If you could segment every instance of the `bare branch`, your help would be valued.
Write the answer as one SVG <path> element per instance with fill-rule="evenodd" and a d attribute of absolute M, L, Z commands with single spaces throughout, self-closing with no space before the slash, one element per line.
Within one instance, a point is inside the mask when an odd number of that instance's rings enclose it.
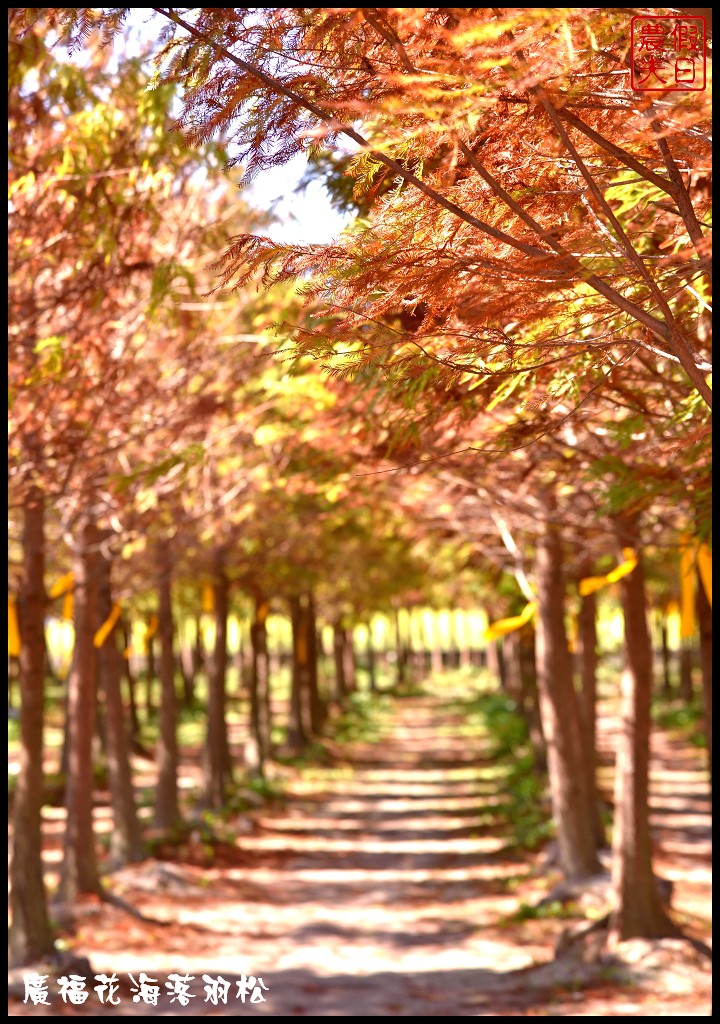
<path fill-rule="evenodd" d="M 498 512 L 492 511 L 491 516 L 508 551 L 512 556 L 514 564 L 513 573 L 522 592 L 528 601 L 535 601 L 537 597 L 525 572 L 523 555 L 514 538 L 506 522 Z M 481 495 L 488 495 L 482 490 L 478 490 Z"/>

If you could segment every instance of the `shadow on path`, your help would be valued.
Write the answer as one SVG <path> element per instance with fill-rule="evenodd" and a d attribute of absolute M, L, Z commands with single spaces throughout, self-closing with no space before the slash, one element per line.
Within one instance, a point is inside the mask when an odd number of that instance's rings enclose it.
<path fill-rule="evenodd" d="M 462 717 L 435 695 L 396 701 L 392 721 L 377 744 L 343 748 L 341 764 L 313 769 L 311 776 L 288 773 L 288 803 L 284 810 L 256 813 L 254 828 L 239 835 L 222 860 L 207 864 L 146 862 L 114 875 L 117 891 L 153 916 L 167 919 L 169 927 L 154 930 L 109 908 L 88 906 L 73 938 L 73 947 L 89 958 L 95 972 L 116 972 L 124 979 L 145 970 L 163 989 L 157 1009 L 134 1002 L 125 984 L 120 1006 L 102 1009 L 102 1015 L 473 1016 L 548 1015 L 548 1001 L 562 995 L 563 1008 L 549 1015 L 608 1015 L 581 1008 L 586 990 L 603 974 L 578 966 L 576 992 L 531 967 L 550 960 L 560 922 L 505 925 L 523 898 L 532 903 L 543 890 L 531 857 L 508 845 L 511 839 L 503 814 L 502 778 L 493 763 L 462 730 Z M 683 775 L 676 789 L 654 788 L 655 821 L 663 844 L 683 843 L 695 849 L 698 865 L 705 869 L 708 814 L 703 789 Z M 265 1002 L 240 1002 L 233 994 L 242 975 L 263 978 Z M 232 982 L 229 1004 L 215 1006 L 205 998 L 203 975 Z M 170 973 L 188 976 L 189 1005 L 171 1004 L 163 987 Z M 60 1006 L 53 1015 L 97 1015 L 96 1000 L 79 1009 Z M 32 1016 L 37 1008 L 23 1007 L 22 1013 Z"/>

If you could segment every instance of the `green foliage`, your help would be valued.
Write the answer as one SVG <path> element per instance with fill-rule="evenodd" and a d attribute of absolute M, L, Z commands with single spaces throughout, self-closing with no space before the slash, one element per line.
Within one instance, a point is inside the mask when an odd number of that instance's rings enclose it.
<path fill-rule="evenodd" d="M 572 903 L 566 904 L 559 900 L 553 900 L 532 905 L 522 901 L 517 910 L 505 919 L 505 923 L 520 923 L 531 920 L 548 920 L 577 918 L 578 914 L 578 908 Z"/>
<path fill-rule="evenodd" d="M 328 765 L 332 759 L 328 749 L 322 742 L 316 741 L 307 744 L 300 753 L 276 754 L 274 759 L 280 764 L 288 767 L 300 769 L 311 769 L 318 765 Z"/>
<path fill-rule="evenodd" d="M 707 747 L 707 740 L 704 727 L 704 713 L 701 700 L 695 696 L 691 701 L 675 700 L 669 703 L 659 697 L 655 702 L 652 709 L 652 720 L 660 728 L 681 734 L 694 746 L 701 748 Z"/>
<path fill-rule="evenodd" d="M 481 723 L 491 741 L 490 759 L 500 766 L 504 775 L 502 786 L 505 799 L 499 810 L 505 817 L 511 830 L 513 843 L 524 849 L 534 850 L 552 837 L 554 828 L 548 809 L 546 780 L 538 778 L 526 721 L 513 700 L 501 692 L 483 693 L 467 706 L 471 716 Z"/>
<path fill-rule="evenodd" d="M 178 742 L 181 748 L 201 747 L 205 739 L 206 727 L 206 707 L 203 703 L 203 693 L 196 692 L 196 703 L 190 707 L 182 705 L 178 707 L 177 716 L 177 726 Z M 159 685 L 155 684 L 154 703 L 151 715 L 145 714 L 141 720 L 142 733 L 143 741 L 151 747 L 156 744 L 159 738 L 160 727 L 158 717 L 159 691 Z M 182 681 L 176 675 L 176 685 L 178 692 Z"/>
<path fill-rule="evenodd" d="M 480 697 L 477 703 L 487 730 L 493 738 L 495 745 L 493 753 L 496 758 L 505 758 L 526 749 L 529 741 L 527 725 L 523 716 L 519 713 L 516 703 L 504 693 L 497 692 L 486 694 Z"/>
<path fill-rule="evenodd" d="M 394 685 L 391 690 L 392 696 L 400 699 L 407 698 L 412 698 L 422 696 L 426 693 L 424 686 L 419 682 L 413 679 L 407 679 L 402 683 Z"/>
<path fill-rule="evenodd" d="M 537 849 L 553 837 L 555 829 L 547 805 L 547 786 L 541 783 L 533 773 L 533 764 L 531 755 L 517 764 L 514 770 L 509 772 L 506 782 L 510 802 L 507 813 L 515 844 L 519 847 L 528 850 Z"/>
<path fill-rule="evenodd" d="M 227 804 L 222 810 L 203 810 L 199 817 L 199 822 L 196 818 L 192 823 L 192 837 L 205 847 L 204 853 L 212 854 L 214 845 L 220 843 L 235 844 L 236 834 L 229 820 L 233 812 Z"/>
<path fill-rule="evenodd" d="M 136 484 L 141 483 L 147 487 L 151 487 L 179 466 L 185 471 L 190 467 L 198 464 L 203 460 L 204 452 L 203 444 L 195 443 L 189 445 L 184 449 L 153 462 L 142 462 L 138 464 L 126 475 L 117 474 L 112 478 L 116 486 L 118 493 L 122 494 Z"/>
<path fill-rule="evenodd" d="M 367 692 L 354 692 L 348 699 L 347 705 L 333 725 L 333 736 L 341 743 L 363 742 L 368 743 L 378 743 L 382 736 L 382 727 L 387 718 L 391 705 L 389 697 Z"/>
<path fill-rule="evenodd" d="M 9 745 L 18 743 L 20 739 L 20 723 L 19 718 L 12 716 L 14 717 L 8 717 L 8 743 Z"/>
<path fill-rule="evenodd" d="M 650 205 L 656 206 L 660 202 L 666 200 L 666 193 L 651 182 L 638 177 L 637 173 L 629 168 L 620 170 L 616 179 L 605 191 L 605 198 L 612 201 L 615 215 L 622 223 L 626 214 L 632 213 L 634 219 Z M 652 209 L 651 215 L 656 212 Z"/>
<path fill-rule="evenodd" d="M 261 798 L 268 804 L 285 804 L 287 798 L 284 790 L 279 781 L 265 777 L 254 777 L 245 781 L 242 787 L 230 796 L 230 802 L 239 801 L 238 810 L 245 809 L 242 805 L 243 799 L 246 805 L 250 805 L 247 798 L 243 797 L 243 790 L 247 790 Z"/>
<path fill-rule="evenodd" d="M 711 535 L 712 521 L 711 458 L 711 414 L 697 392 L 674 399 L 671 407 L 665 401 L 662 418 L 648 418 L 644 412 L 607 420 L 602 429 L 607 439 L 606 451 L 587 463 L 581 475 L 594 487 L 599 514 L 614 514 L 630 507 L 662 506 L 670 503 L 683 510 L 687 527 L 701 540 L 708 541 Z"/>

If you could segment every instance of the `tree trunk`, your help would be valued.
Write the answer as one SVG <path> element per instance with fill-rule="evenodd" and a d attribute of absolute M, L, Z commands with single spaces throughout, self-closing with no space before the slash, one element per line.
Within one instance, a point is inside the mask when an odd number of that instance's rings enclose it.
<path fill-rule="evenodd" d="M 426 677 L 428 671 L 427 669 L 428 661 L 426 649 L 422 646 L 419 647 L 412 641 L 409 655 L 412 678 L 421 680 Z"/>
<path fill-rule="evenodd" d="M 204 801 L 207 807 L 220 810 L 225 804 L 228 786 L 232 783 L 232 773 L 226 721 L 226 682 L 228 662 L 227 643 L 229 600 L 229 584 L 225 571 L 225 551 L 219 548 L 215 553 L 214 582 L 215 645 L 209 675 L 207 729 L 204 756 Z"/>
<path fill-rule="evenodd" d="M 67 682 L 62 700 L 63 740 L 60 762 L 60 774 L 66 779 L 69 768 L 69 761 L 70 741 L 69 737 L 70 731 L 69 700 L 69 682 L 73 672 L 77 645 L 73 644 L 73 652 L 71 656 L 71 663 L 68 671 Z"/>
<path fill-rule="evenodd" d="M 284 649 L 282 637 L 278 636 L 275 643 L 271 645 L 268 643 L 269 671 L 271 678 L 277 678 L 281 676 L 284 668 L 287 664 L 291 669 L 292 663 L 292 654 L 291 650 L 288 652 Z"/>
<path fill-rule="evenodd" d="M 706 736 L 708 756 L 708 767 L 712 783 L 712 609 L 702 579 L 698 573 L 697 594 L 697 609 L 700 639 L 700 659 L 704 725 Z"/>
<path fill-rule="evenodd" d="M 692 674 L 693 654 L 693 638 L 682 638 L 680 642 L 679 659 L 679 681 L 678 696 L 684 701 L 689 704 L 693 699 L 694 694 Z"/>
<path fill-rule="evenodd" d="M 238 625 L 238 649 L 236 655 L 235 662 L 237 674 L 237 694 L 241 695 L 245 693 L 247 688 L 247 672 L 244 628 L 244 620 L 239 620 Z"/>
<path fill-rule="evenodd" d="M 521 630 L 519 636 L 519 656 L 522 691 L 522 705 L 527 723 L 534 760 L 535 773 L 544 776 L 547 771 L 547 750 L 542 730 L 537 679 L 537 664 L 535 646 L 535 629 L 528 625 Z"/>
<path fill-rule="evenodd" d="M 367 622 L 367 634 L 366 653 L 368 668 L 369 686 L 370 692 L 377 692 L 377 677 L 375 651 L 373 646 L 372 627 L 371 621 Z"/>
<path fill-rule="evenodd" d="M 266 760 L 270 754 L 271 723 L 270 716 L 269 683 L 269 664 L 266 623 L 268 604 L 263 598 L 256 598 L 254 619 L 250 630 L 252 654 L 250 684 L 250 731 L 255 750 L 246 752 L 246 764 L 249 769 L 263 777 Z"/>
<path fill-rule="evenodd" d="M 111 843 L 111 854 L 114 866 L 118 867 L 144 859 L 144 847 L 136 808 L 129 757 L 129 744 L 121 691 L 122 657 L 117 644 L 117 635 L 114 628 L 98 650 L 99 671 L 101 691 L 104 698 L 104 726 L 113 816 L 113 829 Z M 100 554 L 99 561 L 98 623 L 104 623 L 112 611 L 111 566 L 110 559 Z"/>
<path fill-rule="evenodd" d="M 309 592 L 306 597 L 307 605 L 307 620 L 306 625 L 308 649 L 308 672 L 310 711 L 310 722 L 312 734 L 317 737 L 321 732 L 325 717 L 325 706 L 320 693 L 318 675 L 317 621 L 313 594 Z"/>
<path fill-rule="evenodd" d="M 486 655 L 487 664 L 490 675 L 495 678 L 501 690 L 506 690 L 506 669 L 503 649 L 499 640 L 491 640 L 487 642 Z"/>
<path fill-rule="evenodd" d="M 123 671 L 127 685 L 131 744 L 137 744 L 140 740 L 140 727 L 138 715 L 136 696 L 136 683 L 131 664 L 129 654 L 123 653 Z M 124 653 L 130 650 L 131 639 L 127 621 L 125 617 L 121 615 L 120 626 Z"/>
<path fill-rule="evenodd" d="M 201 613 L 195 616 L 195 643 L 193 646 L 193 675 L 196 680 L 198 675 L 204 671 L 205 667 L 206 653 L 204 649 L 203 639 L 202 618 Z"/>
<path fill-rule="evenodd" d="M 158 543 L 157 552 L 158 594 L 159 598 L 158 629 L 160 648 L 159 670 L 160 684 L 160 729 L 156 757 L 158 772 L 155 812 L 155 826 L 160 829 L 171 829 L 179 822 L 179 813 L 177 775 L 178 769 L 177 722 L 177 699 L 174 680 L 173 623 L 171 589 L 171 566 L 169 541 L 163 540 Z"/>
<path fill-rule="evenodd" d="M 597 676 L 598 660 L 597 647 L 598 643 L 597 630 L 597 601 L 595 592 L 582 597 L 578 619 L 578 639 L 580 650 L 580 681 L 579 704 L 584 750 L 584 763 L 587 773 L 587 788 L 594 821 L 597 845 L 600 849 L 606 846 L 605 831 L 602 823 L 596 777 L 597 767 L 597 739 L 596 735 L 597 709 Z M 589 567 L 582 575 L 590 575 L 593 567 Z"/>
<path fill-rule="evenodd" d="M 517 631 L 506 634 L 502 637 L 501 641 L 505 671 L 505 690 L 507 694 L 514 702 L 519 710 L 523 709 L 522 683 L 519 636 Z"/>
<path fill-rule="evenodd" d="M 448 628 L 449 646 L 447 654 L 447 667 L 457 670 L 460 666 L 460 645 L 456 625 L 456 615 L 448 611 Z"/>
<path fill-rule="evenodd" d="M 41 819 L 43 776 L 43 733 L 45 637 L 44 628 L 45 597 L 44 582 L 44 514 L 43 495 L 39 488 L 32 486 L 24 502 L 23 545 L 23 572 L 18 607 L 19 631 L 22 644 L 19 657 L 20 715 L 20 768 L 13 806 L 13 833 L 10 872 L 11 891 L 10 896 L 12 918 L 9 936 L 11 965 L 19 966 L 50 955 L 53 951 L 53 941 L 48 915 L 43 873 Z"/>
<path fill-rule="evenodd" d="M 432 638 L 429 645 L 430 649 L 430 670 L 434 676 L 442 671 L 442 635 L 440 631 L 440 619 L 437 612 L 433 607 L 432 612 Z"/>
<path fill-rule="evenodd" d="M 185 642 L 178 643 L 178 654 L 177 658 L 179 671 L 182 681 L 182 696 L 183 706 L 187 709 L 193 708 L 195 703 L 195 684 L 192 648 Z"/>
<path fill-rule="evenodd" d="M 564 620 L 565 588 L 562 573 L 562 555 L 559 528 L 550 519 L 553 508 L 551 496 L 537 547 L 537 570 L 538 600 L 536 653 L 538 683 L 543 732 L 547 746 L 551 797 L 562 870 L 568 879 L 580 879 L 601 871 L 596 851 L 595 833 L 586 782 L 587 772 L 583 757 L 581 728 Z"/>
<path fill-rule="evenodd" d="M 311 734 L 309 648 L 307 611 L 300 597 L 292 596 L 289 600 L 292 628 L 292 640 L 293 644 L 291 693 L 288 729 L 288 744 L 294 750 L 299 752 L 306 746 Z"/>
<path fill-rule="evenodd" d="M 333 624 L 333 652 L 335 671 L 335 693 L 337 702 L 342 706 L 345 702 L 348 692 L 348 686 L 346 681 L 345 672 L 346 662 L 344 654 L 345 640 L 345 630 L 343 624 L 342 619 L 337 619 Z"/>
<path fill-rule="evenodd" d="M 459 634 L 459 667 L 462 669 L 468 669 L 472 664 L 472 656 L 470 644 L 470 633 L 467 613 L 465 609 L 460 609 L 456 612 L 457 622 L 457 627 Z"/>
<path fill-rule="evenodd" d="M 153 699 L 153 687 L 157 675 L 155 653 L 155 636 L 148 636 L 146 643 L 146 647 L 145 662 L 146 666 L 145 691 L 145 705 L 146 721 L 155 718 L 156 710 Z M 149 622 L 146 625 L 149 631 Z"/>
<path fill-rule="evenodd" d="M 67 816 L 61 885 L 63 899 L 73 902 L 79 894 L 96 892 L 100 889 L 93 824 L 93 775 L 92 748 L 96 725 L 97 699 L 97 652 L 93 642 L 94 633 L 100 624 L 98 614 L 99 537 L 95 520 L 87 517 L 80 525 L 77 551 L 74 561 L 75 587 L 74 593 L 75 655 L 68 685 L 68 768 L 65 798 Z"/>
<path fill-rule="evenodd" d="M 357 687 L 356 676 L 356 667 L 353 636 L 354 638 L 354 632 L 351 626 L 344 629 L 344 639 L 342 647 L 342 653 L 346 691 L 349 693 L 354 693 Z"/>
<path fill-rule="evenodd" d="M 419 649 L 417 657 L 418 665 L 418 675 L 425 680 L 434 670 L 434 664 L 438 664 L 436 659 L 434 662 L 434 650 L 435 646 L 434 635 L 426 628 L 427 622 L 427 616 L 423 609 L 418 608 L 415 613 L 415 620 L 419 645 Z M 440 650 L 440 669 L 442 659 Z"/>
<path fill-rule="evenodd" d="M 653 938 L 677 934 L 677 930 L 663 908 L 652 867 L 652 847 L 649 816 L 649 764 L 650 712 L 652 685 L 652 649 L 647 620 L 644 570 L 640 560 L 635 569 L 620 580 L 625 639 L 626 667 L 622 677 L 621 729 L 616 758 L 615 787 L 615 813 L 613 833 L 613 885 L 615 904 L 611 922 L 612 932 L 621 940 L 637 937 Z M 640 547 L 638 515 L 632 513 L 615 516 L 614 523 L 619 548 L 630 547 L 639 555 Z"/>
<path fill-rule="evenodd" d="M 19 708 L 21 702 L 20 687 L 19 678 L 20 680 L 20 669 L 19 658 L 9 655 L 8 658 L 8 708 L 14 710 Z M 17 700 L 15 694 L 16 688 L 18 689 Z"/>
<path fill-rule="evenodd" d="M 403 687 L 407 680 L 407 650 L 403 641 L 400 623 L 400 616 L 399 609 L 394 610 L 395 637 L 396 671 L 396 686 Z"/>
<path fill-rule="evenodd" d="M 661 629 L 661 653 L 663 673 L 663 686 L 662 690 L 663 694 L 666 698 L 670 698 L 672 694 L 672 685 L 670 665 L 671 661 L 668 632 L 668 623 L 666 611 L 664 609 L 661 614 L 660 631 Z"/>

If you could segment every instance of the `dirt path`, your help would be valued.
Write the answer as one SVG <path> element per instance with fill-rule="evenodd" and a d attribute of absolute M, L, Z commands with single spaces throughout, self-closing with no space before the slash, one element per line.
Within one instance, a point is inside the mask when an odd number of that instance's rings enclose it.
<path fill-rule="evenodd" d="M 648 962 L 647 985 L 617 989 L 618 971 L 609 960 L 604 970 L 534 968 L 550 960 L 562 920 L 507 921 L 521 900 L 531 904 L 547 891 L 548 879 L 536 870 L 539 858 L 509 848 L 497 768 L 477 743 L 461 733 L 462 717 L 436 695 L 397 700 L 380 742 L 344 748 L 342 762 L 291 776 L 286 809 L 240 817 L 229 825 L 239 834 L 235 845 L 221 846 L 211 864 L 199 836 L 182 862 L 150 861 L 114 875 L 112 889 L 150 916 L 173 922 L 166 927 L 144 924 L 105 904 L 85 903 L 70 943 L 74 952 L 89 958 L 94 974 L 115 972 L 123 983 L 118 1006 L 102 1009 L 93 993 L 83 1008 L 65 1006 L 53 995 L 53 1015 L 95 1014 L 332 1016 L 709 1015 L 709 995 L 703 983 L 693 980 L 692 999 L 681 977 L 674 990 L 658 996 L 657 970 Z M 709 915 L 709 813 L 696 755 L 663 749 L 656 754 L 654 780 L 663 874 L 675 876 L 675 903 L 684 915 Z M 169 974 L 191 975 L 189 1005 L 172 1004 L 163 989 L 156 1010 L 134 1001 L 125 980 L 144 971 L 163 986 Z M 264 979 L 264 1002 L 241 1004 L 235 993 L 241 975 Z M 233 982 L 226 1007 L 207 1002 L 202 974 Z M 14 1003 L 11 1014 L 46 1013 L 49 1009 Z M 658 962 L 666 974 L 669 954 Z M 683 785 L 691 801 L 680 800 Z"/>

